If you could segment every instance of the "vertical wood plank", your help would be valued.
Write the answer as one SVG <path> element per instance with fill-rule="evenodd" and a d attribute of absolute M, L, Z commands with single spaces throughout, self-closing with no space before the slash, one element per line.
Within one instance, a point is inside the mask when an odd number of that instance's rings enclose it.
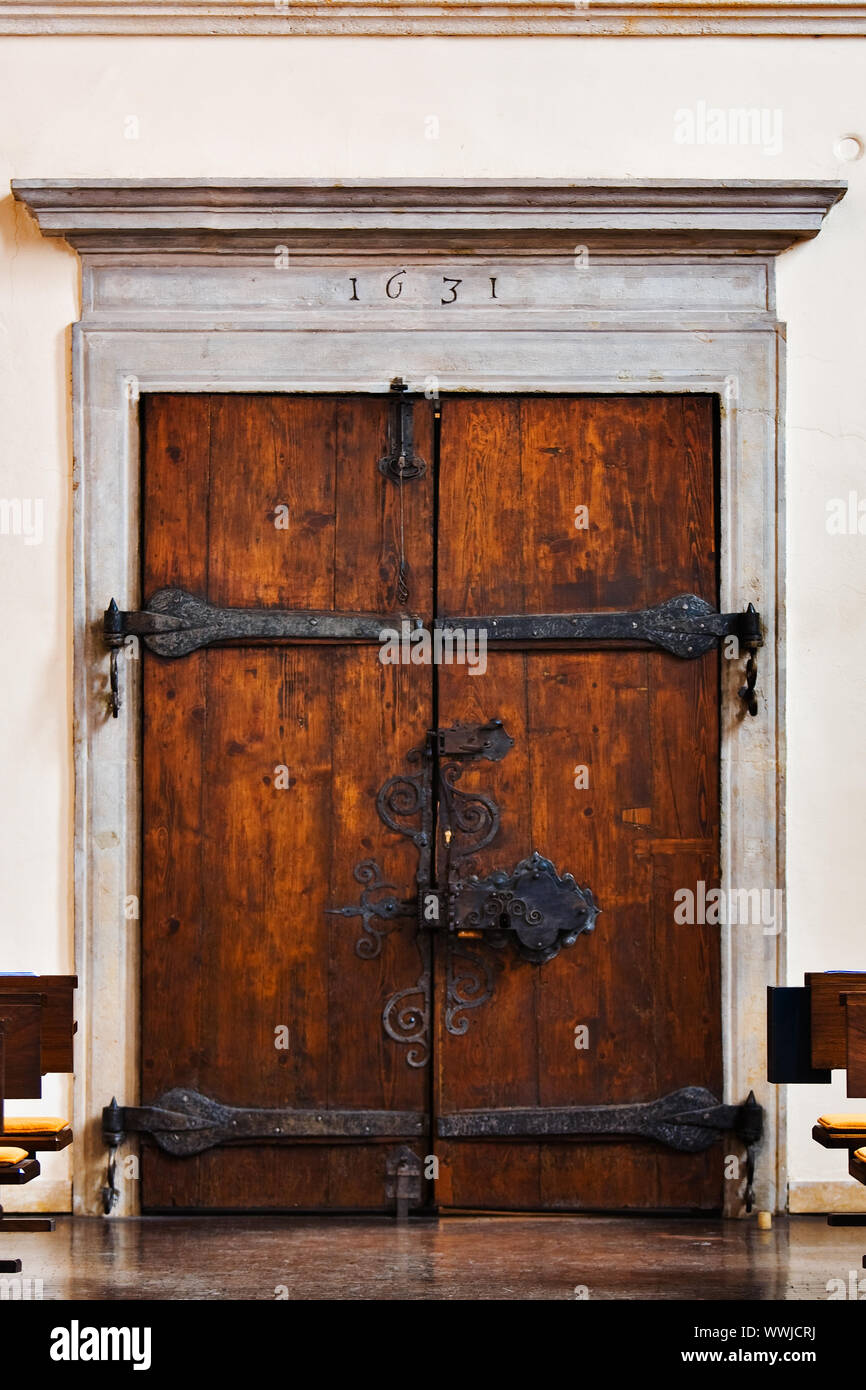
<path fill-rule="evenodd" d="M 196 653 L 183 663 L 163 661 L 140 648 L 143 703 L 141 957 L 141 1099 L 149 1104 L 174 1083 L 177 1055 L 187 1058 L 189 1084 L 199 1086 L 203 1008 L 200 956 L 202 943 L 204 888 L 202 865 L 201 818 L 203 743 L 206 706 L 206 653 Z M 146 595 L 161 587 L 182 584 L 202 594 L 207 589 L 210 402 L 206 396 L 143 396 L 142 518 L 145 541 L 142 554 L 142 591 Z M 143 1190 L 159 1190 L 161 1157 L 145 1147 L 141 1167 Z M 189 1173 L 190 1205 L 197 1199 L 196 1174 Z M 179 955 L 192 968 L 177 970 Z M 139 925 L 131 918 L 130 932 Z"/>

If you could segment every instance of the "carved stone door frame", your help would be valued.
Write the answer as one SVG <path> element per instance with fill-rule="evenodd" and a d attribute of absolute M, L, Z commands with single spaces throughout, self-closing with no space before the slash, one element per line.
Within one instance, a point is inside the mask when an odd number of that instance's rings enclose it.
<path fill-rule="evenodd" d="M 100 1138 L 101 1109 L 116 1094 L 132 1105 L 138 1095 L 138 938 L 123 904 L 140 892 L 139 700 L 133 662 L 127 665 L 125 707 L 116 721 L 108 713 L 108 656 L 101 639 L 102 612 L 113 595 L 123 609 L 138 605 L 139 399 L 144 391 L 386 392 L 397 375 L 413 390 L 565 393 L 702 392 L 720 397 L 720 605 L 727 612 L 754 602 L 766 624 L 759 679 L 760 717 L 743 719 L 736 695 L 743 663 L 722 662 L 722 887 L 784 888 L 784 336 L 775 316 L 774 256 L 814 234 L 845 188 L 838 183 L 645 181 L 318 182 L 26 180 L 12 185 L 46 234 L 64 237 L 82 256 L 82 317 L 73 329 L 74 498 L 75 919 L 79 1030 L 75 1088 L 74 1211 L 101 1214 L 106 1157 Z M 766 1084 L 763 1039 L 766 985 L 784 982 L 784 918 L 773 932 L 747 925 L 722 927 L 725 1102 L 741 1101 L 753 1089 L 767 1115 L 755 1186 L 759 1209 L 785 1209 L 784 1090 Z M 115 1215 L 138 1211 L 137 1183 L 126 1182 Z M 729 1210 L 741 1211 L 738 1187 Z"/>

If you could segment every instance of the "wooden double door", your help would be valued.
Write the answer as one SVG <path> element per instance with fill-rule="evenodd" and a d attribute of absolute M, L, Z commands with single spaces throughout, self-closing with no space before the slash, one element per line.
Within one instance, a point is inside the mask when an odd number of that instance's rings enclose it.
<path fill-rule="evenodd" d="M 622 1111 L 698 1085 L 722 1096 L 718 926 L 675 923 L 674 892 L 718 880 L 719 726 L 717 649 L 689 661 L 643 641 L 577 642 L 496 618 L 643 610 L 685 593 L 717 603 L 714 399 L 708 396 L 453 396 L 437 402 L 379 396 L 193 395 L 147 396 L 143 410 L 143 595 L 174 588 L 221 609 L 294 614 L 309 627 L 283 640 L 251 633 L 168 657 L 143 649 L 142 1105 L 198 1114 L 198 1130 L 144 1141 L 141 1173 L 144 1210 L 383 1210 L 402 1192 L 412 1208 L 507 1210 L 718 1209 L 722 1203 L 724 1144 L 689 1152 L 622 1126 Z M 575 925 L 541 949 L 526 937 L 534 903 L 515 903 L 532 877 Z M 467 640 L 437 661 L 433 637 L 442 620 L 463 620 Z M 494 893 L 496 870 L 501 900 L 455 914 L 452 889 Z M 387 651 L 377 628 L 399 636 Z"/>

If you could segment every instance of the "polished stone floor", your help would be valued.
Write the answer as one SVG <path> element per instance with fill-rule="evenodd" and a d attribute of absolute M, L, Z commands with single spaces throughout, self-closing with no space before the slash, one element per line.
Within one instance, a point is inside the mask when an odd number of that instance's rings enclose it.
<path fill-rule="evenodd" d="M 60 1217 L 54 1233 L 3 1236 L 2 1255 L 22 1258 L 22 1280 L 41 1280 L 44 1300 L 85 1299 L 247 1300 L 300 1299 L 390 1300 L 505 1300 L 622 1299 L 827 1300 L 831 1291 L 866 1298 L 866 1274 L 862 1267 L 866 1228 L 829 1228 L 823 1217 L 776 1218 L 771 1232 L 759 1231 L 754 1221 L 604 1217 L 449 1217 L 400 1225 L 389 1219 L 263 1216 L 175 1217 L 112 1220 Z"/>

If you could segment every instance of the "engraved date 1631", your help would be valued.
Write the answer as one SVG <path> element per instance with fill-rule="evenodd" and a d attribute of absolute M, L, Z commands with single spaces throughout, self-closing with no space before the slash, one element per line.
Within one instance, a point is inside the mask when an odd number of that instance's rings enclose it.
<path fill-rule="evenodd" d="M 393 301 L 402 297 L 408 271 L 404 268 L 395 272 L 373 290 L 370 298 L 384 297 Z M 463 285 L 464 279 L 442 275 L 443 292 L 439 302 L 444 305 L 459 302 L 459 287 Z M 350 301 L 361 301 L 361 295 L 358 288 L 358 277 L 349 277 L 349 283 L 351 287 Z M 497 283 L 497 276 L 487 276 L 490 288 L 489 299 L 497 299 L 496 287 Z"/>

